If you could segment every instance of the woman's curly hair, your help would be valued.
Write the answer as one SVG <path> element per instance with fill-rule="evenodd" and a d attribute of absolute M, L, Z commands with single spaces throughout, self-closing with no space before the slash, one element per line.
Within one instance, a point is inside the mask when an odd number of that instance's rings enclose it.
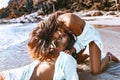
<path fill-rule="evenodd" d="M 35 29 L 34 28 L 31 34 L 31 36 L 28 42 L 28 48 L 29 52 L 33 59 L 40 59 L 38 60 L 42 61 L 49 59 L 52 59 L 55 55 L 57 52 L 56 48 L 50 45 L 52 45 L 53 38 L 52 38 L 54 33 L 57 31 L 60 26 L 57 22 L 56 18 L 57 20 L 57 17 L 62 13 L 57 12 L 53 14 L 48 18 L 48 20 L 41 21 Z M 65 29 L 65 33 L 69 36 L 68 43 L 66 43 L 67 45 L 66 49 L 70 49 L 73 45 L 75 41 L 74 36 L 66 30 Z M 54 45 L 56 45 L 55 43 Z"/>

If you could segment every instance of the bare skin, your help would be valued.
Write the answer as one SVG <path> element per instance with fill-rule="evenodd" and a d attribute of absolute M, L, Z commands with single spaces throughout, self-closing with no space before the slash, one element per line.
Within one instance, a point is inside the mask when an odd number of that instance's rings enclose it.
<path fill-rule="evenodd" d="M 42 63 L 38 64 L 38 67 L 37 65 L 32 75 L 30 80 L 53 80 L 54 71 L 55 65 L 56 60 L 58 56 L 57 52 L 56 55 L 56 57 L 51 60 L 40 62 Z M 57 50 L 59 54 L 60 51 L 64 51 L 66 46 L 67 38 L 69 37 L 65 36 L 60 38 L 61 40 L 60 44 L 61 43 L 58 47 L 57 45 L 57 49 L 59 50 Z M 58 30 L 55 34 L 54 32 L 54 37 L 57 38 L 58 38 L 63 35 L 63 32 L 59 31 Z M 47 78 L 46 76 L 47 74 Z"/>
<path fill-rule="evenodd" d="M 2 73 L 0 73 L 0 80 L 4 80 L 4 77 Z"/>
<path fill-rule="evenodd" d="M 57 52 L 55 57 L 51 59 L 49 59 L 45 61 L 41 62 L 36 66 L 30 79 L 31 80 L 53 80 L 54 73 L 55 63 L 60 51 L 64 51 L 65 50 L 68 37 L 67 35 L 63 34 L 64 33 L 60 31 L 56 31 L 58 32 L 54 33 L 54 37 L 56 38 L 60 38 L 60 42 L 58 46 L 55 48 L 59 49 L 57 51 L 59 52 Z M 5 80 L 3 77 L 2 73 L 0 73 L 0 80 Z M 62 36 L 63 35 L 65 36 Z"/>
<path fill-rule="evenodd" d="M 75 15 L 74 15 L 70 13 L 65 13 L 67 14 L 60 15 L 57 20 L 59 21 L 57 22 L 62 24 L 63 22 L 64 26 L 65 26 L 69 28 L 71 30 L 72 30 L 73 33 L 77 36 L 81 34 L 84 28 L 85 23 L 84 20 L 83 20 Z M 74 18 L 74 19 L 73 20 L 73 18 Z"/>
<path fill-rule="evenodd" d="M 109 61 L 110 61 L 110 57 L 112 61 L 119 62 L 119 61 L 115 56 L 110 53 L 108 53 L 101 61 L 101 52 L 97 45 L 96 46 L 95 42 L 90 42 L 89 45 L 90 59 L 90 69 L 91 73 L 96 74 L 98 74 L 105 70 L 107 66 Z M 68 28 L 77 36 L 83 33 L 82 32 L 83 30 L 85 25 L 85 21 L 80 18 L 74 14 L 70 13 L 66 13 L 61 15 L 58 17 L 58 23 L 63 24 L 64 24 L 63 26 Z M 79 56 L 77 59 L 78 63 L 81 63 L 83 61 L 88 57 L 89 57 L 88 55 L 83 55 L 84 48 L 82 51 L 81 50 L 77 56 Z"/>
<path fill-rule="evenodd" d="M 51 61 L 53 60 L 51 60 L 47 62 L 46 61 L 39 64 L 37 64 L 39 65 L 35 67 L 37 68 L 35 68 L 30 80 L 53 80 L 54 70 L 54 68 L 55 60 Z M 47 78 L 46 76 L 47 74 Z"/>

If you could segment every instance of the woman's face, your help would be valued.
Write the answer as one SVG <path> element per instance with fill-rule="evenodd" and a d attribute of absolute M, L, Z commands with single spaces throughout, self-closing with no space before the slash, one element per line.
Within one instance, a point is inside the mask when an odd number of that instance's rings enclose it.
<path fill-rule="evenodd" d="M 60 29 L 54 33 L 53 38 L 54 43 L 58 51 L 58 52 L 63 51 L 65 50 L 67 45 L 67 41 L 69 37 L 64 31 L 63 29 Z"/>

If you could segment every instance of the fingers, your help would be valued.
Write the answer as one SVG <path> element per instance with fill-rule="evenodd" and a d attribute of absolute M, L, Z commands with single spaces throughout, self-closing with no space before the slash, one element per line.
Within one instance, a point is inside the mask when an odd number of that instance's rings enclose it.
<path fill-rule="evenodd" d="M 73 53 L 68 50 L 63 51 L 68 54 L 73 55 L 71 54 Z"/>

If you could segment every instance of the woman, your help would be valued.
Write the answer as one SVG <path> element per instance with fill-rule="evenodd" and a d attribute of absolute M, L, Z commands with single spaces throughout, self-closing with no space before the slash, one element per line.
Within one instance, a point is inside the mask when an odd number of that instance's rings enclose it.
<path fill-rule="evenodd" d="M 32 59 L 34 59 L 34 60 L 31 64 L 21 68 L 5 71 L 2 72 L 0 76 L 0 80 L 78 80 L 78 76 L 76 70 L 76 60 L 68 53 L 62 51 L 69 50 L 72 48 L 75 41 L 73 34 L 70 33 L 70 31 L 60 28 L 56 21 L 57 17 L 56 15 L 51 15 L 49 19 L 45 21 L 41 21 L 37 27 L 32 31 L 30 39 L 28 42 L 28 46 L 29 54 L 30 54 Z"/>
<path fill-rule="evenodd" d="M 74 45 L 73 51 L 71 53 L 75 52 L 76 50 L 76 53 L 79 53 L 75 55 L 78 62 L 78 63 L 85 62 L 83 61 L 89 57 L 90 57 L 90 69 L 91 73 L 96 74 L 98 74 L 105 70 L 105 67 L 106 69 L 108 63 L 111 61 L 119 62 L 119 60 L 113 55 L 109 52 L 105 55 L 107 56 L 104 56 L 103 51 L 101 37 L 98 31 L 91 25 L 86 22 L 76 15 L 72 13 L 64 13 L 66 14 L 62 14 L 58 17 L 57 21 L 59 25 L 60 24 L 62 28 L 63 26 L 65 30 L 66 28 L 70 29 L 73 33 L 74 34 L 75 34 L 77 39 Z M 84 51 L 87 46 L 89 46 L 89 55 L 85 54 L 83 54 Z M 102 57 L 102 61 L 101 59 Z"/>

